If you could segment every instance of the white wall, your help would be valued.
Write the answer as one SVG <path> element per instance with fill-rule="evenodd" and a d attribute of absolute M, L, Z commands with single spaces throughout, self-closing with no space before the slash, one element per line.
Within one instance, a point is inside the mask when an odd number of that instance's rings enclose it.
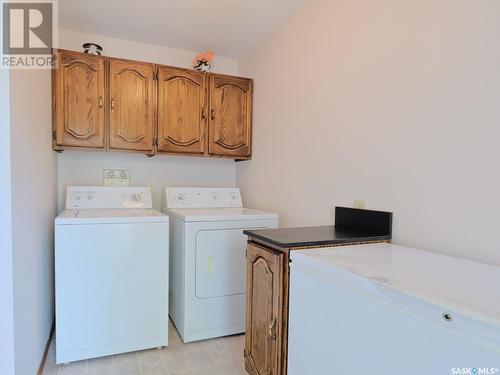
<path fill-rule="evenodd" d="M 34 374 L 39 366 L 49 335 L 54 315 L 53 300 L 53 223 L 57 206 L 57 166 L 56 157 L 51 148 L 51 120 L 50 71 L 46 70 L 10 71 L 11 170 L 12 208 L 12 243 L 13 265 L 15 358 L 16 374 Z"/>
<path fill-rule="evenodd" d="M 191 68 L 193 58 L 198 51 L 193 51 L 171 48 L 110 37 L 65 29 L 59 29 L 58 40 L 60 48 L 83 52 L 82 44 L 88 42 L 97 43 L 103 47 L 103 55 L 108 56 L 149 62 L 188 68 Z M 222 73 L 238 75 L 238 60 L 216 56 L 212 65 L 211 71 Z"/>
<path fill-rule="evenodd" d="M 70 151 L 59 156 L 59 181 L 60 199 L 59 204 L 60 210 L 64 209 L 65 197 L 65 187 L 69 185 L 103 185 L 103 169 L 125 169 L 131 172 L 130 186 L 152 186 L 153 206 L 159 210 L 162 206 L 162 191 L 165 186 L 235 186 L 235 172 L 234 161 L 230 160 L 187 157 L 157 156 L 149 159 L 144 155 L 108 152 L 104 153 Z"/>
<path fill-rule="evenodd" d="M 10 141 L 10 115 L 9 106 L 10 102 L 9 93 L 9 72 L 6 70 L 0 70 L 0 208 L 0 307 L 1 312 L 0 317 L 0 374 L 4 374 L 9 375 L 14 373 L 14 321 L 12 263 L 12 240 L 11 199 L 11 174 Z"/>
<path fill-rule="evenodd" d="M 136 186 L 144 185 L 153 187 L 154 208 L 161 208 L 161 191 L 164 186 L 235 186 L 235 163 L 231 160 L 191 157 L 156 156 L 148 159 L 145 155 L 116 152 L 87 152 L 65 151 L 58 156 L 59 174 L 59 209 L 64 209 L 65 189 L 68 185 L 103 185 L 103 170 L 107 168 L 116 169 L 126 169 L 131 171 L 131 185 Z M 59 43 L 61 48 L 81 51 L 81 45 L 85 42 L 95 42 L 103 46 L 105 55 L 133 59 L 183 67 L 189 67 L 196 52 L 169 48 L 66 30 L 59 30 Z M 237 60 L 216 57 L 213 66 L 213 71 L 230 74 L 238 74 L 238 64 Z"/>
<path fill-rule="evenodd" d="M 253 160 L 237 164 L 237 181 L 248 205 L 278 211 L 284 226 L 328 224 L 332 222 L 332 205 L 352 205 L 355 199 L 366 199 L 368 208 L 394 211 L 394 242 L 483 261 L 500 264 L 500 238 L 497 234 L 500 223 L 500 101 L 500 46 L 498 42 L 500 2 L 485 0 L 432 0 L 412 1 L 390 0 L 307 0 L 305 6 L 240 62 L 240 74 L 255 77 L 254 140 Z"/>

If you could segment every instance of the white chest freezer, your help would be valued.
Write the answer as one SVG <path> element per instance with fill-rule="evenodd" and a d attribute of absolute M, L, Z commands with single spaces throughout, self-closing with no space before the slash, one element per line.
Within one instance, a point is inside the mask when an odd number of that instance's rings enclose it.
<path fill-rule="evenodd" d="M 456 258 L 390 244 L 372 244 L 304 251 L 293 251 L 291 267 L 288 354 L 288 375 L 317 374 L 427 375 L 453 374 L 497 374 L 500 364 L 500 267 Z"/>

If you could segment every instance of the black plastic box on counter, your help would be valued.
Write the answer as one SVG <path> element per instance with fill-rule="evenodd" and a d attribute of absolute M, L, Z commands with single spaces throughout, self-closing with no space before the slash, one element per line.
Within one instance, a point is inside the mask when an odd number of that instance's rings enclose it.
<path fill-rule="evenodd" d="M 371 242 L 390 241 L 392 237 L 392 220 L 393 216 L 392 212 L 377 211 L 344 207 L 335 207 L 335 226 L 319 226 L 254 230 L 247 230 L 243 233 L 249 236 L 249 240 L 254 240 L 273 245 L 280 248 L 286 248 L 290 249 L 304 247 L 314 247 L 333 246 L 341 244 L 345 244 Z"/>

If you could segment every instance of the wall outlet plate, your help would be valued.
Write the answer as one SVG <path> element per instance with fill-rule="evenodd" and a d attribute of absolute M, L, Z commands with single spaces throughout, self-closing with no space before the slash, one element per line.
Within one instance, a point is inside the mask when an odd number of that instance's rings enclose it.
<path fill-rule="evenodd" d="M 363 200 L 354 200 L 353 207 L 357 209 L 365 209 L 366 207 L 366 202 Z"/>
<path fill-rule="evenodd" d="M 130 187 L 130 171 L 126 170 L 119 170 L 105 169 L 103 173 L 104 181 L 104 186 L 117 187 Z"/>

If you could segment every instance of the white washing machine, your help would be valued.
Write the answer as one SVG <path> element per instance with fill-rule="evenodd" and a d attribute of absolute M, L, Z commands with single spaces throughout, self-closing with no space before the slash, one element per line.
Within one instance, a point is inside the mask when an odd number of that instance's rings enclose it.
<path fill-rule="evenodd" d="M 169 228 L 168 217 L 153 209 L 150 188 L 78 187 L 67 187 L 66 208 L 55 220 L 55 284 L 56 306 L 56 362 L 61 363 L 168 345 L 168 268 Z"/>
<path fill-rule="evenodd" d="M 242 231 L 246 229 L 278 228 L 278 214 L 243 208 L 239 188 L 166 188 L 164 204 L 165 212 L 170 216 L 170 302 L 169 313 L 184 342 L 189 342 L 245 332 L 246 274 L 246 246 L 247 238 Z"/>

